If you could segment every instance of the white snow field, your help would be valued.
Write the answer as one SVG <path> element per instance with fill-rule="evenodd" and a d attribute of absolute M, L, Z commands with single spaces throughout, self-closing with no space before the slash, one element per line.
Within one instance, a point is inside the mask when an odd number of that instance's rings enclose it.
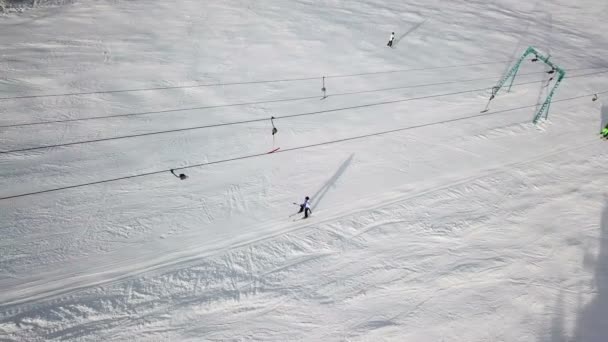
<path fill-rule="evenodd" d="M 60 6 L 45 6 L 0 16 L 0 341 L 555 341 L 608 342 L 608 142 L 599 138 L 602 104 L 608 96 L 608 3 L 603 0 L 486 0 L 357 0 L 189 0 L 157 1 L 83 0 Z M 568 73 L 555 95 L 548 119 L 535 126 L 531 120 L 551 87 L 546 65 L 524 61 L 511 92 L 501 91 L 482 115 L 492 88 L 530 45 L 545 53 Z M 313 216 L 304 221 L 292 215 L 306 194 L 312 198 Z M 275 116 L 277 154 L 265 154 L 273 148 L 270 117 Z M 167 171 L 173 168 L 189 177 L 182 181 Z M 391 30 L 397 37 L 392 49 L 386 46 Z M 327 98 L 321 91 L 324 75 Z"/>

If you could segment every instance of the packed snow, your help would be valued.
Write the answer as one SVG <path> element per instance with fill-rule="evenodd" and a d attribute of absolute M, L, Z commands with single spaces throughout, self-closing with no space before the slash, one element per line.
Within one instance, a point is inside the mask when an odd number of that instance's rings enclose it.
<path fill-rule="evenodd" d="M 0 17 L 0 341 L 561 341 L 608 342 L 608 141 L 599 138 L 602 121 L 608 118 L 608 24 L 608 2 L 597 0 L 566 1 L 370 0 L 214 0 L 136 1 L 84 0 L 5 14 Z M 503 88 L 482 114 L 494 87 L 529 45 L 536 47 L 567 72 L 545 119 L 536 125 L 531 121 L 554 83 L 545 65 L 525 59 L 510 92 Z M 312 217 L 305 219 L 297 211 L 305 196 L 311 196 Z M 391 32 L 396 32 L 392 48 L 387 46 Z"/>

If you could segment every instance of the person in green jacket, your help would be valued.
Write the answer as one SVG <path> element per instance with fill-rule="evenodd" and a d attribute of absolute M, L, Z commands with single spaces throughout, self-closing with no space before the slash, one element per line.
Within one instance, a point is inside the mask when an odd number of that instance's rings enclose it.
<path fill-rule="evenodd" d="M 606 126 L 601 132 L 601 134 L 603 137 L 608 139 L 608 125 L 606 125 Z"/>

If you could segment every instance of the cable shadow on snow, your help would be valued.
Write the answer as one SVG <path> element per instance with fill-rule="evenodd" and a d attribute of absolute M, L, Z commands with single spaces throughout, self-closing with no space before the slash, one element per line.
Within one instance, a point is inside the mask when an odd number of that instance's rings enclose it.
<path fill-rule="evenodd" d="M 597 292 L 594 299 L 586 305 L 580 309 L 577 320 L 572 341 L 583 342 L 605 342 L 608 338 L 608 326 L 607 322 L 608 310 L 608 196 L 606 196 L 603 212 L 600 221 L 600 229 L 601 231 L 599 252 L 595 262 L 595 285 Z"/>
<path fill-rule="evenodd" d="M 331 188 L 335 186 L 335 184 L 351 163 L 354 156 L 354 152 L 345 160 L 334 174 L 312 197 L 312 209 L 315 210 L 326 194 L 329 190 Z"/>

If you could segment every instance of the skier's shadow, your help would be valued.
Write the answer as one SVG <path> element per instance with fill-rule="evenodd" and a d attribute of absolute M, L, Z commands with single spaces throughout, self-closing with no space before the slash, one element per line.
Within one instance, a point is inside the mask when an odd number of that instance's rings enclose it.
<path fill-rule="evenodd" d="M 339 168 L 329 180 L 312 196 L 312 207 L 313 211 L 319 204 L 330 188 L 334 186 L 337 181 L 340 177 L 345 171 L 351 163 L 354 156 L 354 152 L 343 162 Z"/>
<path fill-rule="evenodd" d="M 414 31 L 421 27 L 428 19 L 425 19 L 419 23 L 416 24 L 411 28 L 403 34 L 396 39 L 394 41 L 392 46 L 393 48 L 397 46 L 402 39 L 403 39 Z"/>

